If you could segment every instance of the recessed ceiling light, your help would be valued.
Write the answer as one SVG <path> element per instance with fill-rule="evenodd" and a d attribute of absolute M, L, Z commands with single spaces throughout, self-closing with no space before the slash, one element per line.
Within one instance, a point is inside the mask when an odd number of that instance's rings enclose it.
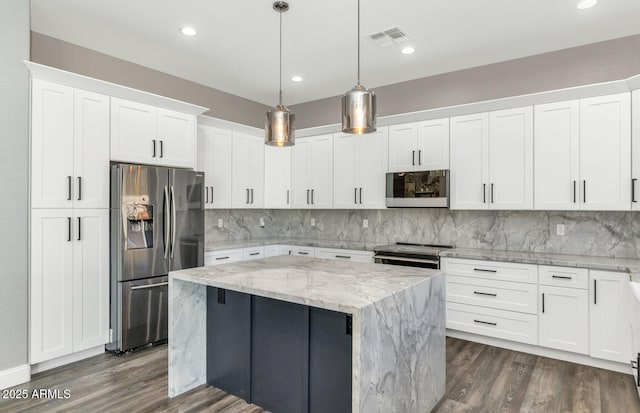
<path fill-rule="evenodd" d="M 297 75 L 291 78 L 292 81 L 297 82 L 301 82 L 303 80 L 301 76 L 297 76 Z"/>
<path fill-rule="evenodd" d="M 598 2 L 598 0 L 582 0 L 578 3 L 577 8 L 581 10 L 590 8 L 596 6 Z"/>
<path fill-rule="evenodd" d="M 402 48 L 402 54 L 409 55 L 407 54 L 412 54 L 416 51 L 415 50 L 413 47 L 409 46 Z"/>
<path fill-rule="evenodd" d="M 197 32 L 194 28 L 187 26 L 180 28 L 180 31 L 183 35 L 188 36 L 194 36 L 198 33 Z"/>

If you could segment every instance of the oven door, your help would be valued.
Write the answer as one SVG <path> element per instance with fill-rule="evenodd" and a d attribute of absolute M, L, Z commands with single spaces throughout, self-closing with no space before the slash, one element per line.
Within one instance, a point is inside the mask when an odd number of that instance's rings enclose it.
<path fill-rule="evenodd" d="M 375 263 L 416 267 L 424 268 L 439 269 L 439 259 L 436 257 L 426 257 L 404 256 L 398 256 L 387 254 L 381 253 L 377 253 L 374 256 Z"/>
<path fill-rule="evenodd" d="M 150 343 L 166 340 L 168 336 L 168 276 L 145 279 L 120 283 L 120 291 L 122 298 L 122 333 L 121 352 Z"/>

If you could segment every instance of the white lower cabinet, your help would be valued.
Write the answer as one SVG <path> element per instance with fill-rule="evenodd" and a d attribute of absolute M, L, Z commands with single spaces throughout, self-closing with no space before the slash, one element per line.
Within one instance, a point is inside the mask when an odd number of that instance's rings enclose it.
<path fill-rule="evenodd" d="M 31 213 L 31 238 L 30 357 L 31 365 L 105 344 L 109 338 L 109 209 L 34 209 Z"/>
<path fill-rule="evenodd" d="M 334 259 L 341 260 L 359 262 L 364 262 L 373 263 L 373 253 L 369 251 L 354 250 L 346 249 L 322 248 L 315 248 L 315 257 L 320 258 Z"/>
<path fill-rule="evenodd" d="M 239 248 L 239 249 L 222 250 L 209 252 L 205 252 L 205 266 L 213 265 L 217 265 L 229 263 L 234 262 L 238 262 L 243 260 L 243 249 Z"/>
<path fill-rule="evenodd" d="M 268 245 L 264 247 L 265 254 L 263 255 L 266 257 L 279 256 L 286 255 L 290 255 L 290 254 L 292 247 L 287 245 Z"/>
<path fill-rule="evenodd" d="M 243 260 L 250 260 L 254 259 L 263 258 L 265 255 L 265 250 L 264 246 L 259 246 L 257 247 L 252 247 L 244 248 L 243 251 Z"/>
<path fill-rule="evenodd" d="M 588 290 L 543 285 L 539 287 L 541 304 L 541 310 L 539 318 L 539 345 L 546 347 L 584 354 L 588 354 L 588 333 L 589 329 L 588 316 Z"/>
<path fill-rule="evenodd" d="M 589 327 L 590 337 L 589 341 L 590 347 L 590 356 L 623 363 L 628 363 L 630 359 L 630 340 L 628 302 L 628 275 L 623 273 L 591 270 L 589 276 L 590 289 L 589 294 L 589 306 L 590 320 Z"/>
<path fill-rule="evenodd" d="M 291 250 L 291 251 L 290 255 L 294 255 L 311 257 L 315 257 L 315 249 L 314 247 L 294 246 L 293 246 Z"/>

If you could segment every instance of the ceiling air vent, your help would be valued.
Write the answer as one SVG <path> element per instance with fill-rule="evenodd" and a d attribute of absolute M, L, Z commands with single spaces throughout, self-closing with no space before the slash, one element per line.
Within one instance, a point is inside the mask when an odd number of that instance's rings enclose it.
<path fill-rule="evenodd" d="M 397 27 L 391 27 L 393 28 L 386 29 L 382 31 L 370 34 L 369 37 L 374 43 L 381 47 L 386 47 L 390 46 L 394 44 L 401 43 L 409 40 L 407 34 Z"/>

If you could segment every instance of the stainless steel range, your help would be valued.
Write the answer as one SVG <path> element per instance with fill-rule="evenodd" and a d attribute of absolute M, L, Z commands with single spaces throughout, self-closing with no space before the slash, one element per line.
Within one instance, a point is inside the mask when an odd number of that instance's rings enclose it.
<path fill-rule="evenodd" d="M 439 252 L 456 247 L 452 245 L 420 244 L 399 242 L 391 245 L 378 246 L 374 247 L 374 258 L 376 263 L 417 267 L 440 269 L 440 263 Z"/>

